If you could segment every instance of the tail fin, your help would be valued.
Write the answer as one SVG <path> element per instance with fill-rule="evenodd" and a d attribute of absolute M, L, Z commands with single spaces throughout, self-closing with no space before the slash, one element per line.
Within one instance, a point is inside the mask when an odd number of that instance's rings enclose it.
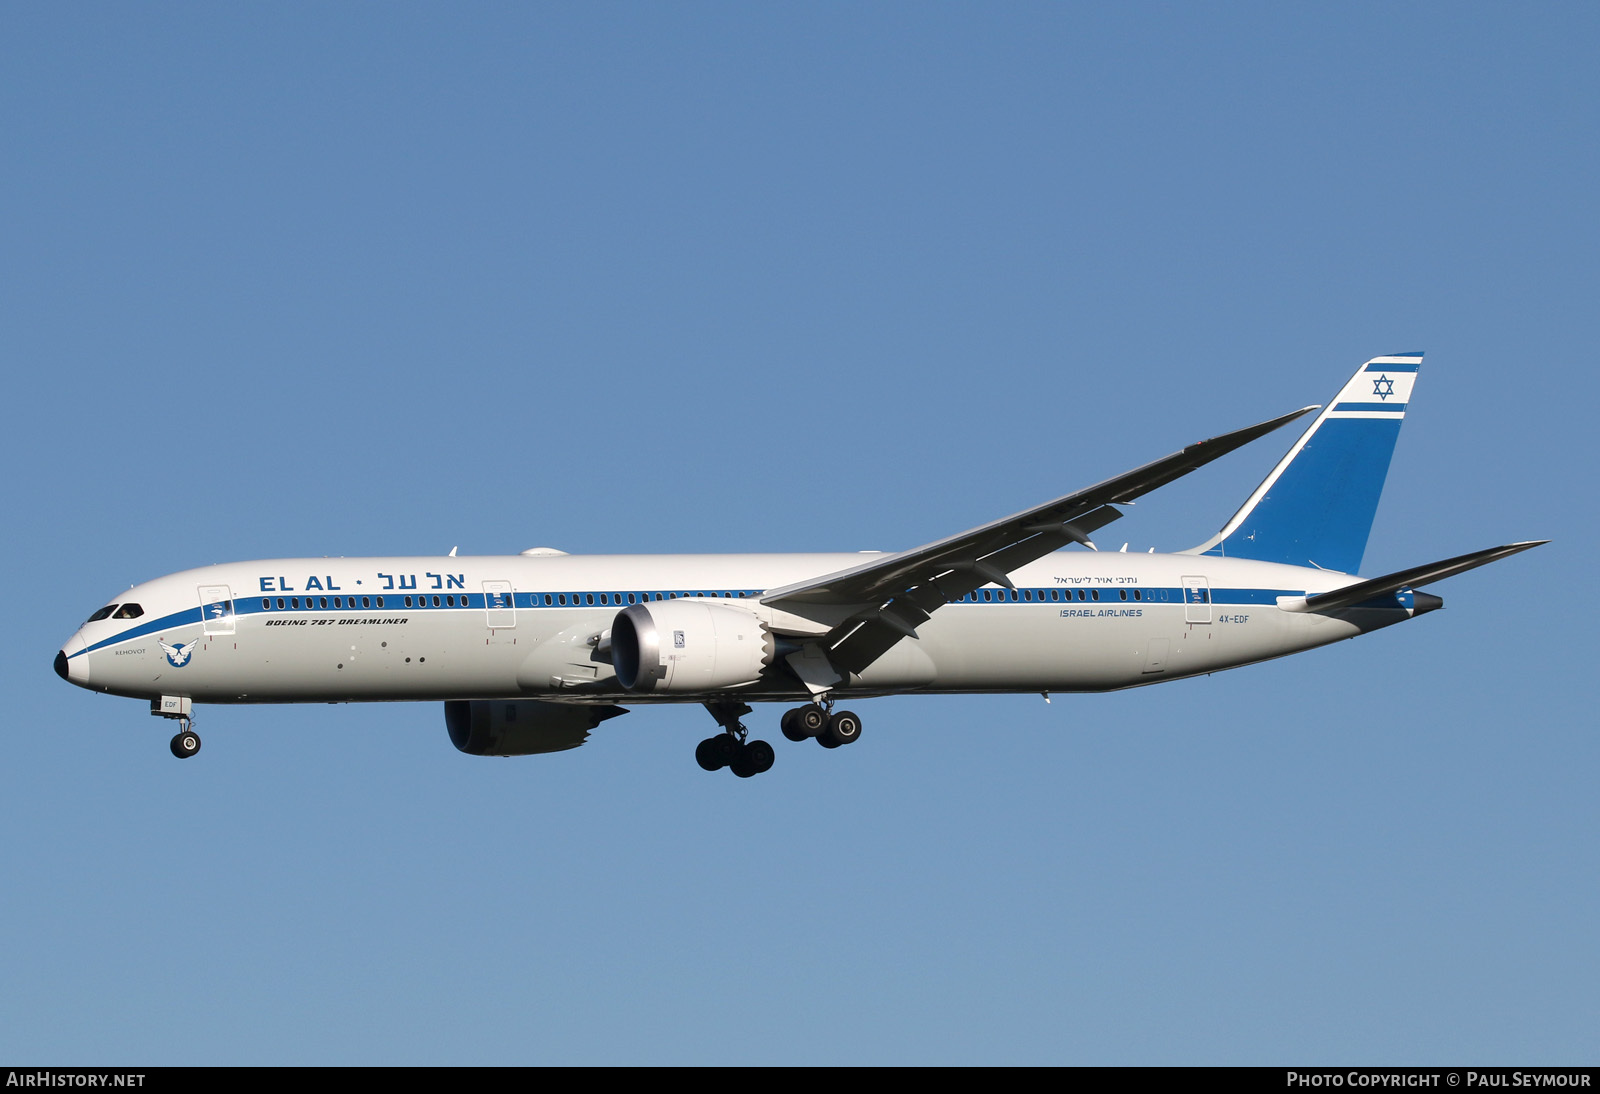
<path fill-rule="evenodd" d="M 1358 572 L 1400 428 L 1422 360 L 1421 352 L 1378 356 L 1359 369 L 1216 536 L 1188 552 L 1309 566 L 1353 574 Z"/>

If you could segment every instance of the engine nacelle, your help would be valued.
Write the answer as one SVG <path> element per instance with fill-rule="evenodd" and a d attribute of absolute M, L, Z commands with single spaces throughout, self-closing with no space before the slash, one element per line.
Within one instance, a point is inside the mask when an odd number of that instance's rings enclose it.
<path fill-rule="evenodd" d="M 775 642 L 770 632 L 752 612 L 734 605 L 694 598 L 635 604 L 618 613 L 611 627 L 611 654 L 619 683 L 630 692 L 693 693 L 739 687 L 756 682 L 775 654 Z"/>
<path fill-rule="evenodd" d="M 445 702 L 445 718 L 451 742 L 462 752 L 480 756 L 516 756 L 562 751 L 580 746 L 599 722 L 629 712 L 622 706 L 592 706 L 554 703 L 532 700 L 453 700 Z"/>

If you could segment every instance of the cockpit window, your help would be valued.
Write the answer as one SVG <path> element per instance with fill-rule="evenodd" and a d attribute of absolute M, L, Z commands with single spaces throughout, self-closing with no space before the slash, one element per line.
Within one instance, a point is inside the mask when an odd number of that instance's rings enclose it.
<path fill-rule="evenodd" d="M 136 603 L 125 603 L 115 613 L 112 618 L 117 619 L 133 619 L 141 617 L 144 613 L 142 607 Z"/>
<path fill-rule="evenodd" d="M 108 618 L 117 607 L 114 603 L 103 607 L 93 613 L 85 622 L 96 622 Z"/>

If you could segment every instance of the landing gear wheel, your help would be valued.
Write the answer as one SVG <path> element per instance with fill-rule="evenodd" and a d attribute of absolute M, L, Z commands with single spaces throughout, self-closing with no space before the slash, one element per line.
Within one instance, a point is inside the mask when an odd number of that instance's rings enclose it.
<path fill-rule="evenodd" d="M 771 769 L 775 761 L 775 753 L 771 745 L 763 740 L 756 740 L 748 743 L 745 750 L 746 758 L 754 769 L 755 774 L 763 773 Z"/>
<path fill-rule="evenodd" d="M 746 728 L 739 719 L 752 711 L 748 704 L 729 701 L 713 701 L 703 704 L 725 731 L 702 741 L 696 749 L 696 760 L 703 769 L 712 771 L 728 766 L 739 778 L 748 778 L 769 770 L 773 765 L 775 757 L 772 747 L 765 741 L 748 741 Z"/>
<path fill-rule="evenodd" d="M 861 732 L 861 721 L 857 715 L 849 711 L 838 711 L 828 721 L 826 727 L 817 738 L 824 747 L 833 748 L 854 742 L 859 739 Z"/>
<path fill-rule="evenodd" d="M 738 756 L 728 765 L 734 774 L 741 778 L 748 778 L 771 769 L 775 759 L 775 752 L 766 741 L 757 740 L 749 742 L 740 748 Z"/>
<path fill-rule="evenodd" d="M 192 757 L 201 749 L 201 741 L 197 734 L 190 730 L 183 730 L 173 737 L 170 744 L 171 753 L 176 757 L 182 759 Z"/>
<path fill-rule="evenodd" d="M 818 735 L 827 724 L 828 718 L 822 708 L 813 703 L 786 711 L 779 724 L 785 737 L 793 742 L 800 742 Z"/>
<path fill-rule="evenodd" d="M 716 771 L 733 763 L 740 753 L 742 747 L 730 734 L 722 733 L 703 740 L 696 748 L 695 757 L 698 764 L 706 771 Z"/>
<path fill-rule="evenodd" d="M 798 709 L 792 709 L 785 712 L 780 721 L 780 728 L 784 737 L 793 742 L 802 742 L 810 736 L 797 723 Z"/>

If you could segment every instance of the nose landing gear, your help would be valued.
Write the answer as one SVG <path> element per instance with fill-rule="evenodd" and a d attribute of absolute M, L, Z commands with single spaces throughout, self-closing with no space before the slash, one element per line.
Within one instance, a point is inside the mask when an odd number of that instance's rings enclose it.
<path fill-rule="evenodd" d="M 173 755 L 178 758 L 183 759 L 191 757 L 201 749 L 201 738 L 190 728 L 184 728 L 170 740 L 170 748 Z M 192 725 L 192 719 L 184 719 L 186 727 Z"/>
<path fill-rule="evenodd" d="M 201 739 L 193 730 L 193 723 L 191 701 L 188 697 L 172 696 L 163 696 L 151 702 L 151 715 L 179 720 L 180 731 L 171 739 L 170 750 L 175 757 L 185 759 L 194 756 L 201 748 Z"/>

